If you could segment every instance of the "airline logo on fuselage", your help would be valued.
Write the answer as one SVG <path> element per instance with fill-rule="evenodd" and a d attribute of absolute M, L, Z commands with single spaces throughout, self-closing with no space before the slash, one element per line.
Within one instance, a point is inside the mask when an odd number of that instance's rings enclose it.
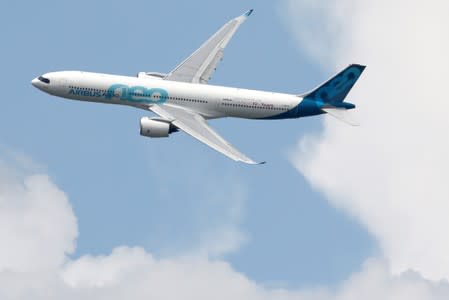
<path fill-rule="evenodd" d="M 141 86 L 134 86 L 130 87 L 126 85 L 122 84 L 113 84 L 105 92 L 94 90 L 87 90 L 80 88 L 71 88 L 68 93 L 70 95 L 74 95 L 88 97 L 94 97 L 98 98 L 102 97 L 108 99 L 118 98 L 122 101 L 137 103 L 160 104 L 165 103 L 168 98 L 168 93 L 165 89 L 157 88 L 148 88 Z"/>
<path fill-rule="evenodd" d="M 86 90 L 79 88 L 71 88 L 68 94 L 71 95 L 75 95 L 89 97 L 101 97 L 105 95 L 106 94 L 105 92 L 95 91 Z"/>

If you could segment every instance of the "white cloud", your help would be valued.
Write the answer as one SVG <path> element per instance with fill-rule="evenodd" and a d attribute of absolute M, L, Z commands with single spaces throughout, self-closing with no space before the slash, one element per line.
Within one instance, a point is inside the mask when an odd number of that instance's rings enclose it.
<path fill-rule="evenodd" d="M 54 185 L 46 175 L 35 174 L 29 175 L 20 174 L 21 170 L 0 160 L 0 239 L 1 243 L 0 252 L 0 271 L 8 271 L 27 272 L 59 267 L 64 260 L 66 255 L 74 251 L 74 243 L 77 236 L 77 224 L 66 195 Z"/>
<path fill-rule="evenodd" d="M 335 298 L 340 300 L 377 299 L 398 299 L 419 300 L 430 299 L 434 300 L 445 299 L 449 296 L 449 285 L 446 283 L 437 283 L 425 280 L 418 274 L 409 272 L 398 276 L 391 275 L 388 264 L 382 261 L 375 260 L 371 260 L 366 262 L 363 268 L 360 272 L 355 274 L 340 287 L 338 289 Z"/>
<path fill-rule="evenodd" d="M 349 96 L 358 106 L 357 111 L 362 127 L 351 128 L 325 116 L 323 133 L 318 136 L 308 136 L 301 139 L 293 157 L 294 164 L 316 188 L 324 193 L 333 204 L 354 216 L 377 238 L 383 253 L 390 262 L 393 272 L 397 273 L 412 269 L 418 271 L 429 279 L 449 278 L 449 217 L 449 140 L 446 132 L 449 128 L 449 119 L 446 115 L 449 105 L 446 89 L 449 72 L 449 21 L 448 17 L 449 2 L 445 0 L 437 1 L 382 0 L 376 1 L 340 0 L 325 1 L 327 5 L 316 8 L 315 1 L 290 1 L 288 3 L 290 13 L 289 22 L 301 44 L 311 50 L 327 45 L 326 52 L 312 52 L 312 56 L 327 63 L 329 67 L 335 70 L 355 61 L 369 66 Z M 330 30 L 308 26 L 311 20 L 325 24 Z"/>
<path fill-rule="evenodd" d="M 143 250 L 138 248 L 118 248 L 108 257 L 92 257 L 82 258 L 68 265 L 64 272 L 65 281 L 70 283 L 72 290 L 85 299 L 90 299 L 89 294 L 94 293 L 96 297 L 114 299 L 128 298 L 139 299 L 163 299 L 172 300 L 182 298 L 188 300 L 216 299 L 273 300 L 308 300 L 312 299 L 321 300 L 358 300 L 362 298 L 369 300 L 387 299 L 396 300 L 439 300 L 447 299 L 449 292 L 449 285 L 445 283 L 434 283 L 423 279 L 417 274 L 409 273 L 398 276 L 391 276 L 386 262 L 376 260 L 368 261 L 359 272 L 353 275 L 334 290 L 325 288 L 297 290 L 268 289 L 255 283 L 235 271 L 225 262 L 200 259 L 174 259 L 158 260 L 153 258 Z"/>
<path fill-rule="evenodd" d="M 94 293 L 101 299 L 106 296 L 110 299 L 120 299 L 124 298 L 141 299 L 192 299 L 224 299 L 248 297 L 250 299 L 259 299 L 259 287 L 243 276 L 237 273 L 225 262 L 213 262 L 203 258 L 197 258 L 155 259 L 141 248 L 129 248 L 123 247 L 114 250 L 112 254 L 105 257 L 84 257 L 67 265 L 63 272 L 63 276 L 78 295 L 86 295 L 89 299 L 89 293 Z"/>
<path fill-rule="evenodd" d="M 41 299 L 87 299 L 106 299 L 111 300 L 126 299 L 207 300 L 211 299 L 280 300 L 346 300 L 357 299 L 378 300 L 378 298 L 400 300 L 440 300 L 449 297 L 449 284 L 426 281 L 417 274 L 390 275 L 387 262 L 375 260 L 367 262 L 360 271 L 334 289 L 323 288 L 295 290 L 267 288 L 258 284 L 232 268 L 227 262 L 220 260 L 213 260 L 203 255 L 190 255 L 162 258 L 156 258 L 142 248 L 117 247 L 108 255 L 98 256 L 86 255 L 77 259 L 71 259 L 67 255 L 73 251 L 77 232 L 76 219 L 66 196 L 51 180 L 47 175 L 29 174 L 28 168 L 5 163 L 0 160 L 0 225 L 4 230 L 0 230 L 0 238 L 2 245 L 0 252 L 0 299 L 10 300 Z"/>

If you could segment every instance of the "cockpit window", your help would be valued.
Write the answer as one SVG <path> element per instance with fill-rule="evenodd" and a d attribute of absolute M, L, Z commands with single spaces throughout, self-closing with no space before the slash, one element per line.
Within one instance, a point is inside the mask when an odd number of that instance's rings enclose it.
<path fill-rule="evenodd" d="M 50 83 L 50 80 L 49 79 L 42 76 L 39 76 L 38 79 L 42 82 L 48 84 Z"/>

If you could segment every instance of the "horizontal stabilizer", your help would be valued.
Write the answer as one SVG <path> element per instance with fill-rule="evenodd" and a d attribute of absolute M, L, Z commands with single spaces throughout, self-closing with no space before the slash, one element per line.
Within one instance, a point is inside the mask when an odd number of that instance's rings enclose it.
<path fill-rule="evenodd" d="M 359 126 L 360 124 L 354 119 L 353 112 L 349 112 L 349 110 L 345 108 L 340 108 L 328 106 L 326 107 L 321 108 L 321 110 L 327 113 L 337 119 L 352 126 Z"/>

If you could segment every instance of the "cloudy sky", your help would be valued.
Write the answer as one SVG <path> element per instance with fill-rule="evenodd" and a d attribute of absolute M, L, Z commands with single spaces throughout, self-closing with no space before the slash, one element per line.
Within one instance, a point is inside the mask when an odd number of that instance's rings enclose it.
<path fill-rule="evenodd" d="M 107 6 L 82 0 L 75 2 L 62 1 L 14 2 L 4 5 L 4 16 L 0 21 L 3 41 L 0 77 L 5 86 L 0 117 L 0 299 L 241 299 L 256 300 L 449 299 L 449 183 L 449 153 L 446 82 L 449 77 L 449 22 L 447 18 L 449 2 L 442 0 L 423 1 L 299 0 L 259 1 L 109 1 Z M 235 163 L 179 132 L 164 141 L 139 137 L 138 121 L 148 113 L 131 108 L 61 100 L 32 88 L 29 80 L 44 72 L 63 70 L 82 70 L 130 75 L 143 71 L 168 72 L 228 20 L 251 8 L 256 11 L 233 39 L 211 83 L 292 93 L 306 92 L 349 63 L 367 64 L 368 68 L 348 97 L 358 105 L 357 116 L 362 126 L 353 128 L 326 117 L 281 121 L 215 120 L 212 125 L 236 146 L 253 158 L 268 161 L 265 166 L 248 166 Z"/>

